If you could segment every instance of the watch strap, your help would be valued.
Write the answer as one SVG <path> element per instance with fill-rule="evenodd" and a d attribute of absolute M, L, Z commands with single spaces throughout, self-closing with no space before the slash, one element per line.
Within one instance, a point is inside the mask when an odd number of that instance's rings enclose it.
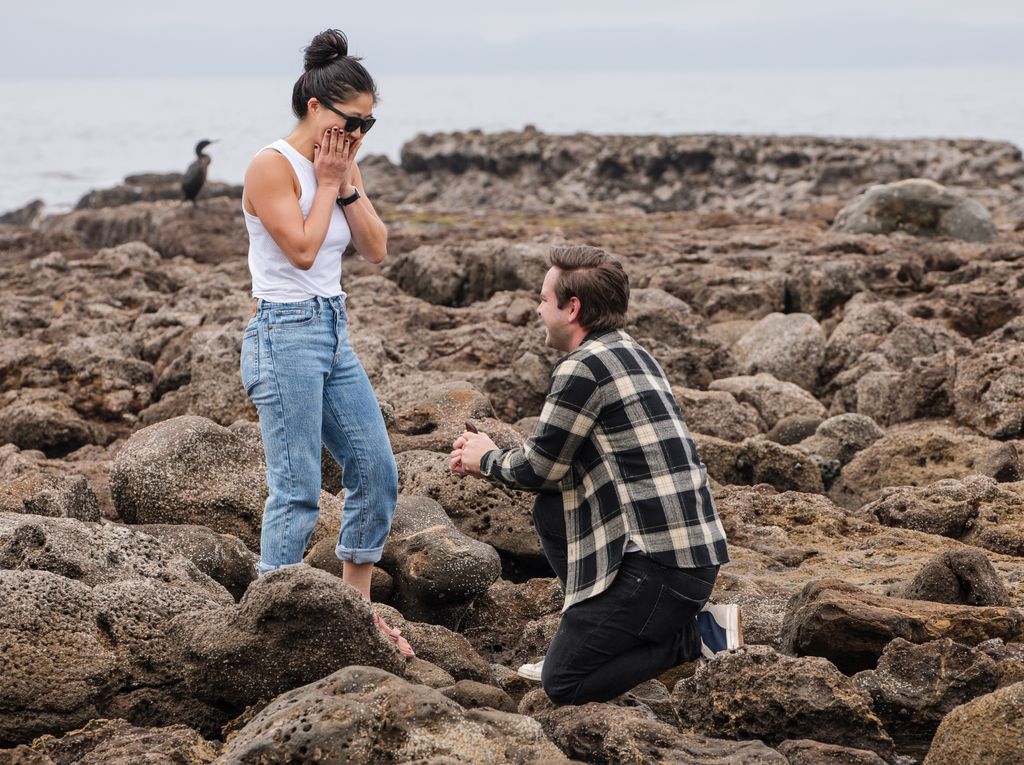
<path fill-rule="evenodd" d="M 358 200 L 361 196 L 357 187 L 352 194 L 348 197 L 342 198 L 338 198 L 337 204 L 342 207 L 348 206 Z"/>

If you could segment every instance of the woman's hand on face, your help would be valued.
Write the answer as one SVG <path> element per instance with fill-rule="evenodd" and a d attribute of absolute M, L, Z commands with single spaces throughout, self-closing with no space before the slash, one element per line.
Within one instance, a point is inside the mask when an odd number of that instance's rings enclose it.
<path fill-rule="evenodd" d="M 355 162 L 355 156 L 363 136 L 355 139 L 343 131 L 334 128 L 326 131 L 320 144 L 314 144 L 314 170 L 318 184 L 333 187 L 339 190 L 350 186 Z"/>

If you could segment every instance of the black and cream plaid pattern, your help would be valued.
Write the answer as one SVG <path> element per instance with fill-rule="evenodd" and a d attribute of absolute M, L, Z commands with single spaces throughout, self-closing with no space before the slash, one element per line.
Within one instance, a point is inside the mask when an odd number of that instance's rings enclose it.
<path fill-rule="evenodd" d="M 615 578 L 627 541 L 632 539 L 642 551 L 661 564 L 683 568 L 720 564 L 729 560 L 725 536 L 708 483 L 707 475 L 664 373 L 652 356 L 624 331 L 614 330 L 590 333 L 576 350 L 558 360 L 536 431 L 520 448 L 488 451 L 481 463 L 481 473 L 491 479 L 513 487 L 536 491 L 557 488 L 562 494 L 568 541 L 568 569 L 564 610 L 607 589 Z"/>

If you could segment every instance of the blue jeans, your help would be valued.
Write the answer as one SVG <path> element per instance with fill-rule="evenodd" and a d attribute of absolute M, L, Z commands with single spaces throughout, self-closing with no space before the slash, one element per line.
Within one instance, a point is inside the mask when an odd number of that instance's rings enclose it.
<path fill-rule="evenodd" d="M 264 507 L 260 548 L 259 574 L 301 562 L 318 517 L 321 486 L 321 442 L 342 468 L 345 499 L 342 526 L 335 553 L 340 560 L 371 564 L 380 560 L 397 502 L 398 475 L 384 421 L 369 381 L 348 340 L 343 296 L 282 303 L 259 300 L 257 312 L 245 328 L 241 352 L 240 372 L 245 391 L 257 408 L 265 454 L 269 494 Z"/>

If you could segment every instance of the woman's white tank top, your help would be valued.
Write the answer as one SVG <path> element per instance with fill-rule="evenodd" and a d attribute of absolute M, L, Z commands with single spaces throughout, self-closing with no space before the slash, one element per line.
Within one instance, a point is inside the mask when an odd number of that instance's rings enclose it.
<path fill-rule="evenodd" d="M 252 295 L 273 302 L 295 302 L 318 296 L 325 297 L 346 296 L 341 287 L 341 262 L 343 253 L 351 241 L 351 232 L 342 209 L 335 204 L 326 237 L 310 269 L 302 270 L 292 265 L 257 216 L 252 215 L 242 206 L 249 238 L 248 264 L 252 279 Z M 318 185 L 312 162 L 282 138 L 261 150 L 273 149 L 282 154 L 292 165 L 301 187 L 299 203 L 303 218 L 308 218 Z"/>

